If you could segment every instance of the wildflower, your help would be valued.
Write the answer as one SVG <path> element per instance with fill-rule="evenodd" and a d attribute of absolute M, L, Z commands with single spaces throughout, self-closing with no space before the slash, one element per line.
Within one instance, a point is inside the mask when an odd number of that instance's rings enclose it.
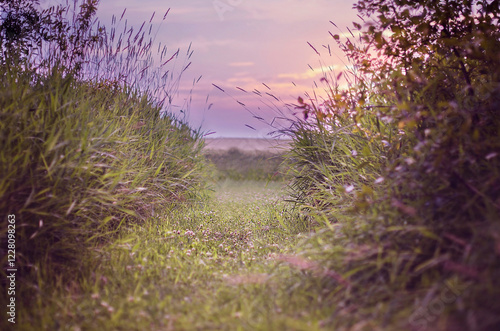
<path fill-rule="evenodd" d="M 108 312 L 112 313 L 114 310 L 115 309 L 106 302 L 105 301 L 101 301 L 101 306 L 102 306 L 108 310 Z"/>
<path fill-rule="evenodd" d="M 347 194 L 348 193 L 349 193 L 353 191 L 354 190 L 354 186 L 352 185 L 348 185 L 344 186 L 344 188 Z"/>

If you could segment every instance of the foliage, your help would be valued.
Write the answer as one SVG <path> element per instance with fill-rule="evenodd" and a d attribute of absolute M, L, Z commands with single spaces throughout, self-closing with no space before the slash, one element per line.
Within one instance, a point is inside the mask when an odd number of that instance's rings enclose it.
<path fill-rule="evenodd" d="M 102 31 L 92 31 L 92 20 L 97 10 L 98 0 L 74 0 L 72 11 L 68 2 L 64 5 L 60 5 L 43 10 L 39 7 L 39 1 L 5 0 L 0 3 L 3 14 L 0 26 L 0 47 L 2 51 L 0 62 L 4 65 L 13 61 L 25 66 L 29 69 L 35 69 L 39 71 L 57 66 L 73 73 L 78 73 L 85 58 L 87 50 L 92 48 L 94 44 L 98 42 Z M 72 12 L 72 17 L 68 18 Z"/>
<path fill-rule="evenodd" d="M 325 101 L 308 103 L 299 98 L 299 107 L 311 120 L 298 120 L 291 133 L 296 141 L 292 153 L 300 166 L 294 184 L 297 201 L 313 220 L 325 225 L 327 229 L 310 242 L 309 253 L 346 277 L 351 285 L 343 291 L 341 286 L 331 287 L 332 291 L 342 293 L 333 300 L 340 307 L 347 306 L 354 318 L 335 321 L 336 325 L 364 320 L 367 327 L 388 323 L 397 327 L 419 329 L 452 327 L 487 329 L 499 324 L 495 317 L 500 308 L 493 300 L 498 295 L 499 263 L 500 175 L 499 152 L 500 58 L 499 1 L 421 1 L 365 0 L 355 4 L 366 26 L 356 23 L 359 41 L 332 34 L 353 64 L 353 83 L 346 91 L 332 86 Z M 423 310 L 443 293 L 446 284 L 466 284 L 452 301 L 446 303 L 438 314 Z M 327 249 L 320 244 L 326 241 L 334 245 Z M 336 317 L 343 311 L 338 307 Z"/>
<path fill-rule="evenodd" d="M 37 38 L 39 31 L 11 40 L 8 35 L 1 35 L 3 44 L 23 52 L 13 52 L 2 58 L 0 66 L 0 145 L 0 210 L 3 215 L 16 214 L 16 239 L 18 278 L 33 286 L 34 282 L 51 282 L 56 280 L 55 274 L 64 281 L 81 275 L 77 272 L 97 245 L 109 242 L 121 226 L 130 223 L 143 224 L 149 215 L 154 215 L 171 204 L 185 202 L 198 195 L 198 191 L 203 185 L 205 174 L 201 135 L 167 111 L 168 105 L 147 89 L 140 89 L 140 83 L 148 80 L 161 79 L 159 83 L 174 94 L 181 77 L 165 84 L 174 74 L 158 76 L 158 71 L 146 70 L 138 64 L 153 65 L 143 59 L 151 57 L 151 40 L 148 46 L 130 36 L 127 43 L 135 50 L 127 53 L 127 64 L 136 68 L 127 71 L 109 55 L 116 52 L 112 37 L 89 45 L 91 27 L 82 21 L 90 23 L 94 2 L 90 1 L 74 8 L 73 21 L 67 21 L 59 15 L 72 13 L 69 9 L 53 8 L 44 11 L 41 29 L 52 29 L 52 23 L 62 24 L 66 32 L 77 31 L 64 36 L 72 46 L 66 49 L 59 39 L 54 42 L 52 37 L 43 38 L 40 45 L 29 44 Z M 2 253 L 6 246 L 7 218 L 2 218 L 0 234 L 2 238 Z M 23 8 L 21 2 L 13 1 L 4 4 L 18 7 L 21 12 L 15 12 L 13 21 L 32 7 Z M 109 70 L 121 77 L 121 81 L 109 80 L 103 73 Z M 47 47 L 54 52 L 36 54 L 41 48 Z M 99 55 L 103 57 L 103 61 L 91 62 Z M 30 22 L 20 27 L 29 31 Z M 8 256 L 1 253 L 3 264 Z M 142 76 L 137 76 L 136 69 L 141 70 Z M 170 59 L 178 57 L 178 51 Z"/>

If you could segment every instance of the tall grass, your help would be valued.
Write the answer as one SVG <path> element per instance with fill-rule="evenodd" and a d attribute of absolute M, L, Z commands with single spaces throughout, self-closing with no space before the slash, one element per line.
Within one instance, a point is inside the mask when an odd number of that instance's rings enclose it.
<path fill-rule="evenodd" d="M 72 279 L 79 276 L 80 267 L 89 261 L 89 256 L 96 244 L 109 242 L 116 230 L 125 224 L 140 224 L 170 205 L 186 201 L 198 195 L 199 188 L 203 186 L 204 162 L 201 153 L 201 135 L 168 111 L 185 66 L 174 80 L 175 74 L 154 69 L 151 38 L 147 43 L 140 31 L 134 36 L 130 28 L 124 60 L 120 56 L 125 50 L 114 44 L 113 34 L 98 26 L 98 39 L 94 40 L 94 32 L 90 23 L 82 28 L 80 19 L 87 7 L 80 7 L 75 3 L 74 21 L 66 20 L 63 15 L 74 13 L 61 7 L 49 10 L 49 16 L 78 31 L 68 35 L 78 36 L 88 41 L 68 53 L 63 40 L 51 39 L 37 46 L 39 52 L 23 57 L 16 51 L 2 58 L 0 69 L 0 142 L 0 210 L 2 215 L 16 214 L 16 242 L 18 278 L 36 287 L 36 282 Z M 2 218 L 0 234 L 6 239 L 7 218 Z M 158 99 L 157 90 L 164 93 L 164 99 Z M 6 263 L 7 254 L 2 254 L 2 263 Z M 179 55 L 178 51 L 169 57 L 173 60 Z M 7 246 L 2 238 L 2 250 Z M 167 56 L 164 49 L 160 57 Z M 6 279 L 2 268 L 2 278 Z M 89 22 L 91 15 L 84 21 Z"/>
<path fill-rule="evenodd" d="M 305 231 L 304 227 L 296 222 L 290 209 L 282 200 L 281 183 L 245 182 L 228 180 L 220 182 L 215 186 L 215 194 L 209 199 L 199 199 L 196 204 L 171 206 L 169 210 L 149 218 L 145 224 L 128 224 L 120 229 L 119 234 L 110 245 L 103 245 L 85 268 L 88 278 L 65 283 L 53 284 L 40 283 L 37 298 L 32 304 L 19 306 L 17 328 L 21 330 L 51 330 L 58 327 L 63 329 L 136 330 L 158 329 L 177 330 L 214 329 L 221 330 L 248 329 L 302 329 L 318 325 L 319 314 L 307 295 L 290 296 L 294 286 L 289 281 L 290 268 L 276 258 L 284 254 L 290 254 L 298 233 Z M 23 285 L 19 290 L 29 295 L 33 290 Z"/>
<path fill-rule="evenodd" d="M 498 137 L 499 117 L 496 111 L 499 103 L 498 58 L 495 53 L 499 46 L 498 33 L 486 11 L 498 10 L 482 6 L 483 13 L 473 22 L 440 8 L 449 4 L 426 4 L 416 1 L 412 6 L 430 15 L 446 29 L 445 14 L 469 22 L 468 28 L 443 37 L 419 26 L 415 33 L 423 34 L 418 38 L 409 34 L 417 17 L 410 20 L 403 4 L 395 5 L 395 14 L 366 0 L 357 5 L 361 13 L 381 15 L 365 29 L 356 24 L 361 37 L 332 35 L 358 70 L 352 72 L 351 86 L 343 90 L 331 80 L 325 100 L 315 99 L 306 103 L 299 97 L 297 108 L 304 114 L 287 133 L 294 139 L 290 158 L 295 161 L 296 171 L 292 189 L 295 201 L 312 223 L 318 226 L 316 234 L 302 246 L 303 253 L 344 278 L 317 286 L 314 279 L 299 277 L 301 286 L 309 286 L 316 293 L 328 293 L 329 301 L 334 308 L 329 322 L 332 327 L 363 329 L 467 329 L 488 330 L 498 328 L 498 305 L 493 302 L 498 294 L 498 247 L 499 193 Z M 433 41 L 414 49 L 408 46 L 410 38 Z M 390 26 L 395 34 L 388 37 L 382 35 L 380 30 Z M 473 46 L 473 38 L 483 46 Z"/>

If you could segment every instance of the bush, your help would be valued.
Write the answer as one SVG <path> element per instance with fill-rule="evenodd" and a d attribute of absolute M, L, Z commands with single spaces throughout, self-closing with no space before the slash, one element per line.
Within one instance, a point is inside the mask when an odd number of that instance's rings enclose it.
<path fill-rule="evenodd" d="M 355 23 L 361 34 L 358 44 L 349 38 L 345 42 L 337 35 L 333 35 L 357 69 L 353 74 L 357 83 L 344 91 L 332 86 L 326 102 L 307 104 L 299 99 L 299 106 L 310 119 L 297 121 L 292 133 L 295 140 L 293 154 L 300 166 L 294 184 L 297 201 L 311 218 L 327 226 L 304 246 L 310 255 L 345 277 L 345 283 L 327 282 L 331 300 L 337 304 L 335 325 L 362 321 L 367 328 L 389 324 L 396 328 L 431 329 L 442 328 L 487 330 L 498 326 L 496 315 L 500 309 L 494 298 L 499 295 L 500 215 L 500 132 L 499 102 L 500 88 L 500 35 L 498 31 L 499 7 L 486 1 L 454 1 L 446 2 L 365 0 L 355 6 L 366 19 L 365 28 Z M 445 302 L 441 299 L 449 288 L 454 290 L 454 298 Z M 440 304 L 439 313 L 429 307 L 432 302 Z"/>

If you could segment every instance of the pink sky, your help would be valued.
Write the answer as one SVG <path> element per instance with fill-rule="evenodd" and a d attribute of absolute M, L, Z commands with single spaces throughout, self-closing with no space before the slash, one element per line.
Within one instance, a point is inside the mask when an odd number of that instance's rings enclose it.
<path fill-rule="evenodd" d="M 319 79 L 323 76 L 321 68 L 331 66 L 338 74 L 345 66 L 343 57 L 328 32 L 339 33 L 359 20 L 352 7 L 355 0 L 142 0 L 102 0 L 97 14 L 99 19 L 106 24 L 110 22 L 112 14 L 119 16 L 127 8 L 125 16 L 129 24 L 139 27 L 143 21 L 148 21 L 156 10 L 153 23 L 159 24 L 165 12 L 170 8 L 167 18 L 162 24 L 156 40 L 167 46 L 172 54 L 179 48 L 185 54 L 191 42 L 194 52 L 191 58 L 192 63 L 186 72 L 181 83 L 180 93 L 174 104 L 182 105 L 192 87 L 193 79 L 203 76 L 191 94 L 192 100 L 188 120 L 193 128 L 201 127 L 203 132 L 215 132 L 211 137 L 263 137 L 273 129 L 253 118 L 252 114 L 236 101 L 242 102 L 256 115 L 269 120 L 278 115 L 271 104 L 282 110 L 282 103 L 267 95 L 263 98 L 252 92 L 255 88 L 264 95 L 266 91 L 284 102 L 294 102 L 307 91 L 311 92 L 315 81 L 320 85 Z M 320 58 L 309 45 L 308 41 L 321 53 Z M 207 96 L 213 105 L 209 110 L 206 103 Z M 217 89 L 213 84 L 223 88 L 226 94 Z M 329 21 L 334 22 L 341 30 L 337 30 Z M 331 55 L 324 46 L 330 45 Z M 250 93 L 245 93 L 235 87 L 240 87 Z M 253 126 L 255 131 L 245 125 Z"/>

